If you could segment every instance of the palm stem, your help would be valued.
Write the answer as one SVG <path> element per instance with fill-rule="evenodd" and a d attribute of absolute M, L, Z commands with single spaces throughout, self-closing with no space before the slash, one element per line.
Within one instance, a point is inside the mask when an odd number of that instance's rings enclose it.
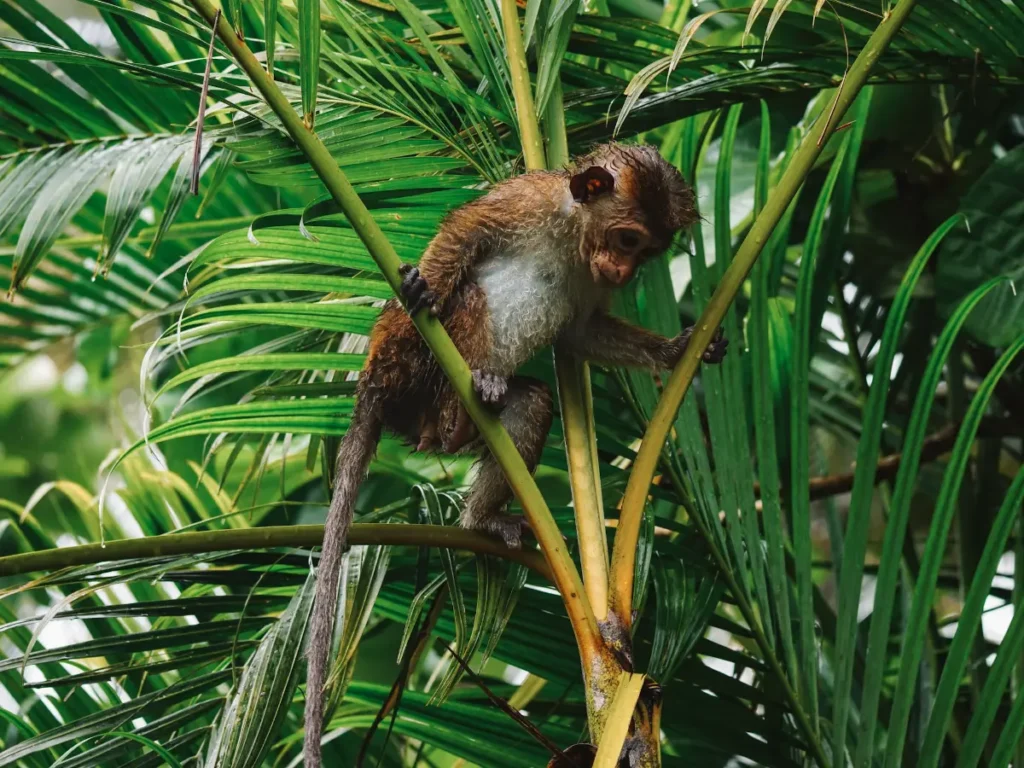
<path fill-rule="evenodd" d="M 545 154 L 534 102 L 522 35 L 520 31 L 518 11 L 515 0 L 501 0 L 501 11 L 505 43 L 525 163 L 528 170 L 543 170 L 546 166 Z"/>
<path fill-rule="evenodd" d="M 284 547 L 315 547 L 322 543 L 324 525 L 290 525 L 177 533 L 50 549 L 0 557 L 0 577 L 113 561 L 236 550 Z M 349 541 L 352 545 L 378 545 L 442 547 L 498 556 L 525 566 L 548 579 L 552 578 L 551 571 L 541 554 L 534 550 L 510 550 L 497 538 L 453 526 L 380 524 L 357 524 L 350 526 Z"/>
<path fill-rule="evenodd" d="M 585 596 L 580 577 L 547 505 L 522 457 L 498 419 L 484 408 L 473 392 L 470 370 L 442 325 L 427 313 L 419 313 L 413 319 L 417 328 L 462 401 L 490 450 L 501 466 L 525 514 L 551 568 L 553 579 L 564 601 L 580 647 L 585 655 L 596 649 L 600 639 L 594 614 Z M 222 16 L 217 25 L 217 34 L 274 112 L 336 202 L 396 293 L 400 289 L 399 257 L 326 147 L 314 133 L 306 127 L 297 112 L 246 45 Z M 210 0 L 189 0 L 195 9 L 212 25 L 217 10 Z"/>
<path fill-rule="evenodd" d="M 584 392 L 582 366 L 570 356 L 555 351 L 555 366 L 570 482 L 576 517 L 585 594 L 597 620 L 605 619 L 608 601 L 608 559 L 606 537 L 597 491 L 596 450 L 591 450 L 592 434 L 588 429 L 587 402 Z M 545 116 L 549 134 L 548 152 L 546 157 L 535 106 L 515 0 L 502 0 L 501 7 L 503 27 L 521 140 L 527 170 L 545 170 L 549 165 L 564 165 L 569 160 L 560 85 L 552 95 Z"/>
<path fill-rule="evenodd" d="M 554 356 L 559 401 L 576 524 L 581 568 L 585 589 L 598 621 L 605 621 L 608 609 L 608 548 L 599 473 L 591 391 L 587 364 L 577 360 L 567 352 L 556 348 Z M 556 81 L 544 115 L 545 133 L 547 141 L 547 159 L 550 167 L 564 166 L 569 160 L 561 85 Z"/>
<path fill-rule="evenodd" d="M 597 617 L 605 618 L 608 606 L 608 558 L 597 470 L 597 455 L 587 372 L 584 364 L 556 350 L 555 363 L 559 398 L 580 548 L 587 603 Z M 554 88 L 545 117 L 550 130 L 548 158 L 544 153 L 542 135 L 537 117 L 515 0 L 500 0 L 507 55 L 525 161 L 528 170 L 544 170 L 547 162 L 563 164 L 569 160 L 560 85 Z M 602 743 L 609 708 L 598 705 L 598 701 L 609 701 L 618 689 L 622 670 L 620 663 L 605 644 L 603 634 L 592 652 L 580 644 L 587 698 L 588 726 L 592 742 Z"/>
<path fill-rule="evenodd" d="M 696 325 L 688 350 L 671 375 L 652 417 L 627 484 L 613 550 L 611 584 L 613 609 L 617 615 L 630 616 L 636 553 L 643 510 L 661 451 L 680 405 L 699 366 L 705 349 L 773 230 L 816 162 L 825 144 L 865 83 L 874 64 L 891 42 L 914 7 L 916 0 L 902 0 L 880 23 L 851 67 L 832 109 L 825 111 L 804 138 L 774 193 L 756 219 Z M 829 764 L 809 719 L 794 697 L 791 702 L 799 724 L 818 763 L 823 766 Z M 761 650 L 774 658 L 768 645 Z"/>

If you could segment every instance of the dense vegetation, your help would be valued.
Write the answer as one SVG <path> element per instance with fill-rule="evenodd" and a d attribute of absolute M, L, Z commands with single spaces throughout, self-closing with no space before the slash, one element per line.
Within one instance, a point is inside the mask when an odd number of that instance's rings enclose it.
<path fill-rule="evenodd" d="M 731 352 L 719 369 L 684 361 L 671 377 L 581 366 L 543 351 L 527 368 L 559 389 L 561 408 L 525 506 L 544 550 L 513 553 L 455 526 L 470 459 L 423 454 L 383 441 L 359 500 L 330 689 L 327 765 L 539 766 L 579 741 L 601 746 L 596 765 L 614 765 L 627 732 L 650 747 L 640 765 L 1024 766 L 1024 585 L 1013 573 L 1024 552 L 1024 89 L 1024 5 L 1019 0 L 777 3 L 527 0 L 227 0 L 206 83 L 211 35 L 208 0 L 83 0 L 57 13 L 41 0 L 2 0 L 0 11 L 0 313 L 0 766 L 298 765 L 302 738 L 303 648 L 332 459 L 345 428 L 368 329 L 393 285 L 395 258 L 414 263 L 445 213 L 496 181 L 613 138 L 654 144 L 696 184 L 703 222 L 617 296 L 615 312 L 668 335 L 695 321 L 705 341 L 722 322 Z M 594 615 L 632 621 L 634 670 L 662 687 L 656 696 L 597 632 Z M 291 139 L 301 117 L 329 152 L 317 157 Z M 387 240 L 366 242 L 367 224 L 352 227 L 364 205 Z M 197 104 L 208 86 L 203 133 L 195 164 Z M 441 354 L 447 372 L 463 376 L 462 360 Z M 342 171 L 359 197 L 339 194 Z"/>

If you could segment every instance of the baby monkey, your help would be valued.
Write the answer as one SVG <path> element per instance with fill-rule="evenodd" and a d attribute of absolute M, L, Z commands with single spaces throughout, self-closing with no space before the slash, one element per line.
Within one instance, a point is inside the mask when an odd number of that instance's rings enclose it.
<path fill-rule="evenodd" d="M 626 283 L 644 260 L 664 252 L 677 232 L 697 221 L 693 193 L 680 174 L 653 147 L 606 144 L 575 160 L 568 170 L 530 173 L 496 184 L 487 194 L 449 213 L 416 267 L 403 266 L 402 299 L 387 302 L 371 333 L 368 356 L 357 385 L 356 402 L 350 426 L 341 444 L 320 562 L 308 658 L 305 759 L 306 768 L 319 768 L 324 683 L 333 629 L 340 563 L 358 489 L 384 429 L 424 450 L 439 448 L 448 453 L 481 447 L 475 427 L 412 322 L 411 315 L 427 310 L 439 319 L 473 372 L 474 386 L 483 403 L 495 409 L 531 472 L 536 468 L 552 421 L 552 394 L 543 382 L 514 374 L 540 348 L 553 343 L 582 359 L 606 365 L 634 366 L 654 371 L 673 367 L 687 348 L 692 328 L 671 339 L 625 323 L 606 312 L 611 290 Z M 485 448 L 461 515 L 461 525 L 500 537 L 510 547 L 520 547 L 524 519 L 504 512 L 513 494 L 495 458 Z M 706 363 L 720 362 L 729 343 L 719 335 L 702 354 Z"/>

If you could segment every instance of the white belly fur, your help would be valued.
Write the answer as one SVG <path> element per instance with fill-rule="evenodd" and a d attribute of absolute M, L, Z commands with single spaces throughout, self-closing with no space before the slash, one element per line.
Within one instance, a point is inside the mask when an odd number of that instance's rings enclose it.
<path fill-rule="evenodd" d="M 573 270 L 562 255 L 552 253 L 547 247 L 525 247 L 514 252 L 497 254 L 478 266 L 472 278 L 486 293 L 490 318 L 493 347 L 487 368 L 493 373 L 509 376 L 541 347 L 551 343 L 580 310 L 579 298 L 572 289 Z"/>

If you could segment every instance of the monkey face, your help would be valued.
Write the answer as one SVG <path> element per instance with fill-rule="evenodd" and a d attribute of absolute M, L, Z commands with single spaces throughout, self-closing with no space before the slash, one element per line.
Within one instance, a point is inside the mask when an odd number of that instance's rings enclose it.
<path fill-rule="evenodd" d="M 580 255 L 589 263 L 594 280 L 620 286 L 629 280 L 643 260 L 663 252 L 669 246 L 675 233 L 696 220 L 693 194 L 677 170 L 668 163 L 651 147 L 610 144 L 597 147 L 590 155 L 577 159 L 574 172 L 569 177 L 569 191 L 577 204 L 582 224 Z"/>
<path fill-rule="evenodd" d="M 609 226 L 605 232 L 603 247 L 599 245 L 591 257 L 591 267 L 595 280 L 604 279 L 616 286 L 625 284 L 633 275 L 641 259 L 651 247 L 651 237 L 647 229 L 638 223 L 632 222 L 627 224 Z"/>

